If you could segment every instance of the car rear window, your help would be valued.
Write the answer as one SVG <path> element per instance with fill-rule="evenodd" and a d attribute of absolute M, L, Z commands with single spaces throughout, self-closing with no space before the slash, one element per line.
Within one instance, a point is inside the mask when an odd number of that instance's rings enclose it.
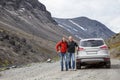
<path fill-rule="evenodd" d="M 103 41 L 101 40 L 88 40 L 86 41 L 82 41 L 80 44 L 81 46 L 86 47 L 96 47 L 104 45 Z"/>

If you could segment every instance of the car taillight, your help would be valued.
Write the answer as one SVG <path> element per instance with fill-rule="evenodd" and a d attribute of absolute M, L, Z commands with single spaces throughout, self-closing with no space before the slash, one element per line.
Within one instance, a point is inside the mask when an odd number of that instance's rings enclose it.
<path fill-rule="evenodd" d="M 104 58 L 104 61 L 110 61 L 110 58 Z"/>
<path fill-rule="evenodd" d="M 100 49 L 107 50 L 109 48 L 107 46 L 104 46 L 100 47 Z"/>
<path fill-rule="evenodd" d="M 79 48 L 79 51 L 83 51 L 85 49 L 83 48 Z"/>

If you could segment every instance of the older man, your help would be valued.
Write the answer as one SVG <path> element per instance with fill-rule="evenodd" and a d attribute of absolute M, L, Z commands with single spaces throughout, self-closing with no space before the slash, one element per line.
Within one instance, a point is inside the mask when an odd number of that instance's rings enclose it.
<path fill-rule="evenodd" d="M 68 55 L 69 61 L 68 59 L 69 69 L 77 70 L 75 68 L 75 50 L 78 46 L 76 42 L 74 41 L 72 36 L 69 36 L 68 47 Z"/>

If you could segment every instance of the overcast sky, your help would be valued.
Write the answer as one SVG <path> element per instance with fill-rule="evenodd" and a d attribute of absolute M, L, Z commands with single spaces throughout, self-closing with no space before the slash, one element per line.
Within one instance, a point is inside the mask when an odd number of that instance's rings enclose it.
<path fill-rule="evenodd" d="M 73 18 L 78 17 L 85 16 L 89 18 L 97 20 L 101 22 L 107 26 L 108 28 L 112 29 L 112 31 L 116 32 L 120 32 L 120 0 L 38 0 L 45 5 L 48 11 L 50 11 L 53 17 L 62 18 Z"/>

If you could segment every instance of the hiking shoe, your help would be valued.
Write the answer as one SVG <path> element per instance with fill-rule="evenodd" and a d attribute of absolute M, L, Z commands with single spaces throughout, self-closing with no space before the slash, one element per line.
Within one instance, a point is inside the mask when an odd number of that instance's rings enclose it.
<path fill-rule="evenodd" d="M 76 69 L 73 69 L 73 71 L 76 71 Z"/>
<path fill-rule="evenodd" d="M 61 71 L 64 71 L 62 68 Z"/>

